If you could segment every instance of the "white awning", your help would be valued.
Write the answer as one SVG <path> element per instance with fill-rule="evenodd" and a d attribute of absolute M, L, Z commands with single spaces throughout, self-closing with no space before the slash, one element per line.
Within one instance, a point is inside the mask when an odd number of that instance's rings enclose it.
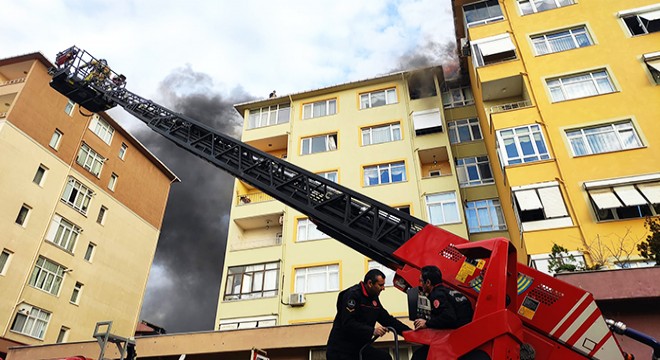
<path fill-rule="evenodd" d="M 660 59 L 655 59 L 657 60 L 647 60 L 645 61 L 647 65 L 656 70 L 660 72 Z"/>
<path fill-rule="evenodd" d="M 504 38 L 478 44 L 478 47 L 483 57 L 491 55 L 502 53 L 515 50 L 515 47 L 509 36 Z"/>
<path fill-rule="evenodd" d="M 656 10 L 654 11 L 638 14 L 638 16 L 649 21 L 659 20 L 660 18 L 660 10 Z"/>
<path fill-rule="evenodd" d="M 660 181 L 655 183 L 651 183 L 641 184 L 637 185 L 638 188 L 642 193 L 651 203 L 656 204 L 660 204 Z"/>
<path fill-rule="evenodd" d="M 547 187 L 538 189 L 538 191 L 543 207 L 545 214 L 547 218 L 554 218 L 558 217 L 569 216 L 568 215 L 561 192 L 560 193 L 559 187 Z"/>
<path fill-rule="evenodd" d="M 418 130 L 430 128 L 441 127 L 442 125 L 442 120 L 440 110 L 436 108 L 431 110 L 413 112 L 412 117 L 413 117 L 414 129 Z"/>
<path fill-rule="evenodd" d="M 520 209 L 522 211 L 540 209 L 544 208 L 535 190 L 525 190 L 523 191 L 518 191 L 514 192 L 517 201 Z"/>
<path fill-rule="evenodd" d="M 599 209 L 610 209 L 614 208 L 623 207 L 623 206 L 614 193 L 611 189 L 595 189 L 593 190 L 589 190 L 588 192 L 594 202 Z"/>
<path fill-rule="evenodd" d="M 614 187 L 614 191 L 627 207 L 628 206 L 644 205 L 648 203 L 647 202 L 633 185 Z"/>

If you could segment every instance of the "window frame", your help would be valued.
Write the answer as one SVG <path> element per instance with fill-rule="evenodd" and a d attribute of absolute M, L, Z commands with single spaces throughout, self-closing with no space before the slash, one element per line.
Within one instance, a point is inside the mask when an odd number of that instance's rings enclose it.
<path fill-rule="evenodd" d="M 642 59 L 655 85 L 660 85 L 660 51 L 652 53 L 642 54 Z"/>
<path fill-rule="evenodd" d="M 321 240 L 330 239 L 330 236 L 317 229 L 316 225 L 308 218 L 298 218 L 296 224 L 296 243 L 307 242 Z M 304 230 L 305 238 L 300 236 L 304 233 L 300 230 Z M 309 237 L 315 235 L 317 237 Z"/>
<path fill-rule="evenodd" d="M 511 194 L 514 211 L 522 232 L 566 227 L 573 226 L 573 222 L 569 212 L 564 195 L 557 181 L 546 182 L 527 185 L 511 187 Z M 537 216 L 542 218 L 536 220 Z"/>
<path fill-rule="evenodd" d="M 475 104 L 474 103 L 474 98 L 471 87 L 459 87 L 457 88 L 450 88 L 445 91 L 441 92 L 441 95 L 443 104 L 443 108 L 447 109 L 471 105 Z M 461 95 L 458 97 L 454 95 Z"/>
<path fill-rule="evenodd" d="M 609 72 L 606 68 L 602 68 L 589 71 L 571 74 L 545 79 L 545 82 L 551 102 L 556 103 L 595 96 L 610 94 L 618 91 L 616 87 L 613 79 Z M 571 95 L 568 90 L 573 88 L 575 84 L 586 84 L 594 86 L 590 90 L 594 90 L 597 92 L 584 95 Z M 607 80 L 607 84 L 611 90 L 607 91 L 599 88 L 599 84 L 603 86 L 602 80 Z M 589 79 L 579 79 L 585 76 L 589 76 Z"/>
<path fill-rule="evenodd" d="M 5 248 L 0 253 L 0 276 L 4 276 L 6 274 L 11 262 L 13 254 L 13 252 Z"/>
<path fill-rule="evenodd" d="M 72 117 L 74 112 L 76 103 L 69 99 L 66 100 L 68 101 L 67 104 L 65 105 L 64 112 L 70 117 Z"/>
<path fill-rule="evenodd" d="M 338 184 L 339 183 L 338 174 L 338 170 L 329 170 L 331 171 L 327 171 L 316 173 L 316 174 L 328 180 Z M 334 176 L 334 180 L 333 178 Z"/>
<path fill-rule="evenodd" d="M 536 56 L 540 56 L 586 47 L 594 45 L 593 39 L 586 25 L 581 25 L 553 31 L 529 36 Z M 552 41 L 559 39 L 559 35 L 563 37 L 561 39 L 570 38 L 570 43 L 573 47 L 565 49 L 553 50 L 553 44 L 557 44 Z M 583 34 L 588 41 L 588 44 L 581 46 L 580 42 L 577 37 Z M 546 50 L 546 52 L 542 52 L 538 45 L 542 43 Z M 551 36 L 557 36 L 556 38 L 548 39 Z"/>
<path fill-rule="evenodd" d="M 457 144 L 483 140 L 483 133 L 480 127 L 479 118 L 469 118 L 467 119 L 462 119 L 454 121 L 448 121 L 447 128 L 448 126 L 448 135 L 450 140 L 450 144 Z M 463 140 L 461 134 L 462 136 L 461 128 L 467 128 L 467 133 L 464 133 L 469 135 L 470 140 Z M 475 125 L 478 132 L 478 137 L 476 136 L 475 131 Z"/>
<path fill-rule="evenodd" d="M 518 51 L 509 33 L 503 33 L 473 41 L 470 44 L 472 51 L 472 61 L 475 68 L 498 64 L 499 63 L 519 59 Z M 503 49 L 484 55 L 484 46 L 493 52 L 495 47 L 500 47 Z M 489 47 L 485 45 L 490 44 Z"/>
<path fill-rule="evenodd" d="M 63 326 L 60 329 L 56 342 L 57 343 L 64 343 L 68 340 L 68 336 L 70 331 L 70 328 Z"/>
<path fill-rule="evenodd" d="M 52 313 L 40 308 L 22 302 L 18 307 L 11 325 L 10 331 L 34 338 L 42 340 L 44 339 L 51 317 Z M 25 317 L 20 326 L 22 329 L 16 329 L 17 325 L 19 322 L 19 316 Z M 38 324 L 42 325 L 41 328 L 34 326 Z M 30 325 L 30 329 L 26 331 L 27 325 Z M 37 313 L 33 315 L 33 311 Z M 32 322 L 27 320 L 32 319 Z M 27 315 L 23 314 L 25 311 Z M 36 333 L 32 333 L 36 331 Z"/>
<path fill-rule="evenodd" d="M 225 319 L 220 320 L 218 327 L 218 331 L 226 331 L 239 329 L 258 328 L 277 326 L 277 317 L 271 314 L 270 316 L 252 317 Z M 241 326 L 242 324 L 247 326 Z M 254 326 L 250 325 L 254 324 Z"/>
<path fill-rule="evenodd" d="M 556 7 L 546 9 L 538 10 L 536 6 L 532 0 L 517 0 L 516 2 L 521 15 L 523 16 L 530 15 L 546 11 L 553 10 L 568 6 L 576 4 L 574 0 L 550 0 L 555 2 Z M 521 5 L 522 2 L 528 3 L 531 10 L 531 12 L 525 12 L 525 9 Z M 564 1 L 569 2 L 568 4 L 560 4 Z"/>
<path fill-rule="evenodd" d="M 109 180 L 108 185 L 108 189 L 112 191 L 113 192 L 115 191 L 118 179 L 118 175 L 116 173 L 112 173 Z"/>
<path fill-rule="evenodd" d="M 500 158 L 500 162 L 503 167 L 513 165 L 523 164 L 552 159 L 551 158 L 545 137 L 541 128 L 538 124 L 532 124 L 530 125 L 523 125 L 515 127 L 497 130 L 496 132 L 497 146 L 497 152 Z M 526 135 L 530 137 L 530 145 L 532 146 L 533 154 L 524 154 L 520 138 Z M 510 156 L 506 149 L 505 141 L 513 139 L 516 151 L 519 156 Z M 542 141 L 545 151 L 540 152 L 538 141 Z M 522 133 L 518 134 L 516 130 L 527 129 L 528 133 Z M 509 131 L 513 132 L 511 136 L 504 136 L 503 133 Z M 536 134 L 540 134 L 540 140 L 534 139 Z"/>
<path fill-rule="evenodd" d="M 99 212 L 96 221 L 97 224 L 104 225 L 107 217 L 108 209 L 108 208 L 102 205 L 99 209 Z"/>
<path fill-rule="evenodd" d="M 91 203 L 92 197 L 94 193 L 92 189 L 83 184 L 74 177 L 70 176 L 68 180 L 62 195 L 61 200 L 84 215 L 87 215 L 87 212 Z M 73 201 L 70 201 L 72 194 L 74 197 Z M 73 194 L 75 189 L 75 195 Z"/>
<path fill-rule="evenodd" d="M 269 298 L 278 296 L 278 292 L 280 287 L 280 278 L 281 265 L 279 260 L 272 262 L 267 262 L 251 264 L 231 266 L 227 267 L 227 273 L 225 277 L 225 288 L 223 294 L 223 301 L 239 301 L 264 298 Z M 265 288 L 267 279 L 267 273 L 274 273 L 274 288 Z M 254 289 L 254 279 L 256 273 L 261 273 L 261 289 Z M 243 292 L 243 285 L 249 285 L 250 291 Z M 246 274 L 250 274 L 251 277 L 249 283 L 246 282 Z M 247 270 L 251 267 L 258 267 L 262 265 L 262 269 Z M 236 276 L 240 276 L 240 283 L 234 280 Z M 238 292 L 236 292 L 236 286 L 238 286 Z"/>
<path fill-rule="evenodd" d="M 386 88 L 362 93 L 359 94 L 358 98 L 360 106 L 360 110 L 368 109 L 383 106 L 394 104 L 398 103 L 398 94 L 396 86 Z M 373 99 L 378 93 L 383 93 L 384 99 L 384 104 L 375 104 Z M 390 98 L 393 92 L 394 99 Z"/>
<path fill-rule="evenodd" d="M 83 258 L 86 262 L 92 263 L 93 261 L 96 250 L 97 245 L 93 242 L 89 242 L 84 255 Z"/>
<path fill-rule="evenodd" d="M 655 194 L 660 192 L 660 177 L 656 176 L 643 176 L 631 178 L 617 179 L 608 181 L 594 182 L 588 182 L 584 184 L 585 191 L 587 192 L 588 200 L 597 222 L 604 222 L 644 218 L 648 216 L 655 216 L 660 215 L 660 196 Z"/>
<path fill-rule="evenodd" d="M 499 199 L 481 199 L 483 200 L 467 201 L 465 204 L 465 214 L 468 231 L 471 234 L 496 231 L 502 231 L 507 230 L 507 226 Z M 488 218 L 490 224 L 488 225 L 481 224 L 482 217 L 480 215 L 479 209 L 486 209 Z M 472 224 L 470 219 L 475 219 L 478 224 Z M 474 212 L 474 217 L 469 216 Z"/>
<path fill-rule="evenodd" d="M 341 276 L 340 263 L 329 263 L 324 265 L 306 266 L 294 267 L 294 293 L 302 293 L 306 294 L 332 292 L 340 290 L 341 283 L 340 274 Z M 309 280 L 310 275 L 317 275 L 318 274 L 325 274 L 325 283 L 323 289 L 310 291 L 307 285 L 311 283 Z M 337 284 L 332 284 L 332 275 L 336 273 Z M 304 289 L 300 287 L 299 278 L 304 278 Z M 302 272 L 304 269 L 304 274 L 298 271 Z M 314 272 L 310 274 L 310 270 Z M 313 282 L 318 285 L 319 283 Z M 336 285 L 336 287 L 332 286 Z"/>
<path fill-rule="evenodd" d="M 494 184 L 494 178 L 489 159 L 487 155 L 470 157 L 460 158 L 456 158 L 456 165 L 455 163 L 457 177 L 459 181 L 459 187 L 468 187 L 492 184 Z M 472 181 L 470 174 L 471 174 L 470 169 L 474 169 L 476 171 L 477 179 Z M 484 176 L 484 164 L 490 174 L 490 178 Z"/>
<path fill-rule="evenodd" d="M 80 299 L 82 295 L 84 284 L 80 282 L 76 282 L 72 291 L 71 297 L 70 297 L 69 301 L 71 304 L 78 305 L 80 304 Z"/>
<path fill-rule="evenodd" d="M 401 126 L 400 122 L 396 122 L 392 123 L 386 124 L 362 127 L 360 133 L 361 131 L 361 146 L 367 146 L 398 141 L 400 141 L 403 139 Z M 376 142 L 373 141 L 373 134 L 374 130 L 380 130 L 386 128 L 390 131 L 387 131 L 389 138 L 388 140 Z M 369 143 L 365 143 L 365 135 L 367 135 Z M 398 129 L 398 138 L 395 137 Z"/>
<path fill-rule="evenodd" d="M 247 130 L 288 123 L 291 117 L 291 103 L 280 103 L 278 104 L 270 105 L 248 110 L 247 123 Z M 284 112 L 288 112 L 286 119 L 280 119 L 280 114 L 284 115 Z"/>
<path fill-rule="evenodd" d="M 73 253 L 74 249 L 82 230 L 78 225 L 56 213 L 53 217 L 46 238 L 47 241 L 68 252 Z"/>
<path fill-rule="evenodd" d="M 330 99 L 322 100 L 303 104 L 302 109 L 302 120 L 307 120 L 322 117 L 329 116 L 337 114 L 337 98 Z M 325 109 L 324 114 L 320 114 L 315 116 L 315 107 L 320 106 L 322 103 Z M 332 108 L 333 112 L 330 112 Z M 306 112 L 309 108 L 308 113 Z"/>
<path fill-rule="evenodd" d="M 16 224 L 24 228 L 27 227 L 27 224 L 29 220 L 30 215 L 32 211 L 32 207 L 24 203 L 21 207 L 15 221 Z"/>
<path fill-rule="evenodd" d="M 574 157 L 603 154 L 627 150 L 636 149 L 644 147 L 643 143 L 632 120 L 631 119 L 619 121 L 594 125 L 576 128 L 566 129 L 564 132 Z M 592 143 L 589 136 L 598 135 L 598 142 L 602 142 L 601 136 L 605 136 L 613 134 L 617 141 L 616 145 L 617 149 L 601 151 L 594 151 Z M 626 147 L 626 141 L 622 136 L 622 132 L 631 132 L 637 145 L 635 146 Z M 580 140 L 581 146 L 587 152 L 578 154 L 577 140 Z M 585 134 L 585 130 L 596 130 L 601 129 L 598 133 L 589 134 Z M 628 125 L 626 128 L 618 127 L 620 125 Z M 603 140 L 612 140 L 606 138 Z"/>
<path fill-rule="evenodd" d="M 83 142 L 80 147 L 78 154 L 76 157 L 76 163 L 89 172 L 94 175 L 98 178 L 100 178 L 103 166 L 106 159 L 93 149 L 87 144 Z"/>
<path fill-rule="evenodd" d="M 45 257 L 40 255 L 37 260 L 34 266 L 28 282 L 30 286 L 55 296 L 58 297 L 64 281 L 65 272 L 66 268 L 63 266 Z M 47 267 L 55 267 L 55 270 L 50 269 Z"/>
<path fill-rule="evenodd" d="M 649 20 L 646 24 L 641 20 L 643 14 L 654 13 L 660 11 L 660 4 L 653 4 L 646 6 L 642 7 L 618 12 L 617 15 L 620 19 L 627 31 L 629 36 L 634 37 L 647 35 L 653 33 L 659 32 L 660 30 L 656 31 L 649 32 L 648 26 L 651 21 L 656 21 L 660 22 L 660 19 L 653 19 Z M 639 29 L 644 31 L 641 33 L 635 33 L 626 19 L 631 19 L 636 22 L 635 25 L 637 25 Z"/>
<path fill-rule="evenodd" d="M 462 222 L 459 208 L 459 204 L 456 192 L 454 191 L 449 191 L 445 192 L 441 192 L 425 195 L 424 199 L 429 221 L 433 225 L 441 225 L 458 224 Z M 447 215 L 445 211 L 445 205 L 453 205 L 455 210 L 455 219 L 447 219 Z M 442 221 L 435 223 L 432 214 L 434 208 L 438 208 L 441 212 L 442 216 Z M 450 193 L 453 197 L 453 199 L 445 199 L 435 200 L 431 201 L 430 198 L 436 196 L 446 195 Z"/>
<path fill-rule="evenodd" d="M 95 114 L 91 120 L 88 128 L 97 136 L 104 142 L 109 145 L 111 144 L 115 130 L 108 122 L 97 114 Z"/>
<path fill-rule="evenodd" d="M 49 146 L 55 150 L 58 150 L 60 145 L 63 134 L 59 129 L 55 129 L 55 130 L 49 142 Z M 55 143 L 53 144 L 54 139 L 55 139 Z"/>
<path fill-rule="evenodd" d="M 464 4 L 461 8 L 463 20 L 466 28 L 470 28 L 474 26 L 483 25 L 499 21 L 504 20 L 503 12 L 499 4 L 499 1 L 495 0 L 486 0 L 482 1 L 478 1 L 468 4 Z M 469 22 L 466 14 L 465 7 L 468 6 L 475 6 L 482 3 L 486 5 L 487 13 L 489 8 L 487 3 L 496 3 L 499 10 L 500 15 L 493 16 Z M 493 8 L 496 6 L 492 6 Z"/>
<path fill-rule="evenodd" d="M 306 137 L 301 138 L 300 143 L 300 154 L 301 156 L 317 154 L 327 152 L 334 151 L 338 150 L 338 133 L 338 132 L 325 134 Z M 319 139 L 324 138 L 324 143 L 325 151 L 314 151 L 314 139 Z M 332 148 L 332 144 L 329 139 L 333 138 L 334 142 L 334 149 Z"/>
<path fill-rule="evenodd" d="M 401 160 L 403 161 L 398 161 L 387 163 L 363 166 L 362 168 L 363 178 L 363 187 L 377 186 L 380 185 L 394 184 L 408 181 L 407 174 L 406 160 Z M 403 169 L 402 176 L 400 180 L 394 182 L 392 175 L 394 167 Z M 372 185 L 369 181 L 368 172 L 376 170 L 378 182 Z M 383 170 L 388 174 L 388 182 L 382 182 Z"/>
<path fill-rule="evenodd" d="M 118 156 L 121 160 L 125 160 L 125 157 L 129 146 L 122 142 L 118 155 Z"/>
<path fill-rule="evenodd" d="M 33 183 L 41 187 L 43 187 L 43 186 L 44 181 L 45 183 L 46 175 L 49 169 L 44 165 L 40 164 L 33 178 Z"/>
<path fill-rule="evenodd" d="M 539 271 L 549 275 L 553 275 L 549 270 L 550 253 L 546 253 L 540 254 L 529 255 L 529 267 L 533 268 Z M 560 257 L 564 260 L 569 260 L 570 255 L 575 259 L 575 263 L 574 263 L 577 267 L 584 268 L 586 263 L 584 258 L 584 254 L 579 251 L 570 251 L 566 253 L 566 256 Z M 542 265 L 541 267 L 538 265 Z"/>

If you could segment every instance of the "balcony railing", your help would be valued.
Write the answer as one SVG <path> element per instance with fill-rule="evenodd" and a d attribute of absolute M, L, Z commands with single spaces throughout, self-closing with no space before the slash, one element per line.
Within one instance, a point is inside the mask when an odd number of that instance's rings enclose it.
<path fill-rule="evenodd" d="M 254 193 L 248 194 L 238 195 L 236 199 L 236 204 L 239 206 L 256 203 L 264 202 L 274 200 L 274 198 L 262 192 Z"/>
<path fill-rule="evenodd" d="M 503 104 L 492 106 L 490 108 L 490 113 L 498 113 L 517 109 L 522 108 L 531 107 L 532 105 L 531 101 L 527 100 L 523 100 L 525 101 L 520 101 L 511 103 Z"/>
<path fill-rule="evenodd" d="M 15 84 L 25 82 L 26 78 L 24 76 L 23 78 L 19 78 L 6 81 L 2 82 L 0 82 L 0 86 L 6 86 Z"/>
<path fill-rule="evenodd" d="M 251 249 L 281 245 L 282 241 L 282 233 L 277 233 L 273 237 L 254 240 L 246 240 L 240 239 L 237 241 L 230 243 L 230 251 L 235 251 Z"/>

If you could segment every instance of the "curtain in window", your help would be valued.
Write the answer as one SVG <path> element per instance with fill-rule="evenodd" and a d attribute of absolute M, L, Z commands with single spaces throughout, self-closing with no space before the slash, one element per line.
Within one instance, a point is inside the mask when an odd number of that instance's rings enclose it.
<path fill-rule="evenodd" d="M 378 171 L 376 167 L 370 167 L 364 169 L 364 184 L 368 186 L 369 185 L 376 185 L 379 183 L 378 178 L 379 180 Z"/>
<path fill-rule="evenodd" d="M 327 147 L 328 151 L 332 151 L 337 149 L 336 138 L 335 136 L 328 136 L 327 138 L 327 142 L 328 146 Z"/>
<path fill-rule="evenodd" d="M 585 129 L 583 130 L 588 143 L 593 153 L 602 153 L 604 152 L 620 150 L 621 148 L 619 141 L 611 126 L 604 128 L 597 128 Z"/>
<path fill-rule="evenodd" d="M 386 105 L 386 100 L 385 95 L 386 95 L 384 91 L 379 92 L 371 93 L 371 107 Z"/>
<path fill-rule="evenodd" d="M 397 164 L 393 164 L 392 167 L 392 182 L 397 182 L 404 181 L 406 180 L 405 171 L 405 166 L 402 162 Z"/>
<path fill-rule="evenodd" d="M 371 130 L 372 144 L 387 142 L 391 141 L 390 130 L 390 128 L 391 127 L 388 126 L 384 127 L 372 128 Z"/>
<path fill-rule="evenodd" d="M 563 80 L 564 89 L 566 93 L 568 98 L 576 98 L 589 96 L 598 94 L 598 90 L 595 85 L 594 82 L 589 74 L 585 74 L 569 78 Z"/>

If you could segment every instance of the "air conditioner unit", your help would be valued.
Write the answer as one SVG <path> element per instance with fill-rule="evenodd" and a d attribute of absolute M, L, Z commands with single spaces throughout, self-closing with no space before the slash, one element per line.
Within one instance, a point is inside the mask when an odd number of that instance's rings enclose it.
<path fill-rule="evenodd" d="M 279 225 L 283 225 L 284 220 L 284 216 L 282 215 L 280 216 L 278 221 Z"/>
<path fill-rule="evenodd" d="M 289 305 L 293 307 L 295 307 L 304 306 L 306 302 L 305 294 L 301 293 L 293 293 L 295 294 L 290 294 Z"/>

